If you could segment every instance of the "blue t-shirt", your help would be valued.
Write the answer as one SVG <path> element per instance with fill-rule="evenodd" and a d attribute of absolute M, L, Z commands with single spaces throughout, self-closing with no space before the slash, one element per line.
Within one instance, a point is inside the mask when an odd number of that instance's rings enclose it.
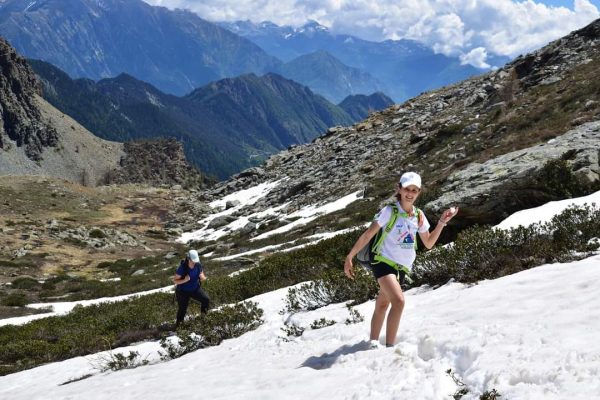
<path fill-rule="evenodd" d="M 187 283 L 177 285 L 177 289 L 187 292 L 193 292 L 197 290 L 200 286 L 199 277 L 203 269 L 203 268 L 200 262 L 195 263 L 194 267 L 191 270 L 188 266 L 186 260 L 183 260 L 177 269 L 176 274 L 183 277 L 186 273 L 191 278 Z"/>

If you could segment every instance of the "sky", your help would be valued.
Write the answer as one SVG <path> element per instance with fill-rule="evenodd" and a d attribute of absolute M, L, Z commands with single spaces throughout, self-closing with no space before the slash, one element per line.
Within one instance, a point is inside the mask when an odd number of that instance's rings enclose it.
<path fill-rule="evenodd" d="M 576 0 L 572 1 L 550 0 L 529 0 L 523 1 L 501 0 L 144 0 L 153 5 L 160 5 L 170 8 L 183 8 L 191 10 L 208 21 L 225 21 L 248 20 L 255 22 L 270 21 L 280 25 L 302 26 L 307 20 L 314 20 L 327 27 L 333 32 L 351 34 L 367 40 L 380 41 L 387 39 L 411 39 L 420 41 L 432 48 L 438 53 L 460 57 L 463 62 L 484 67 L 489 54 L 494 54 L 512 57 L 532 51 L 587 24 L 600 17 L 600 0 Z"/>
<path fill-rule="evenodd" d="M 383 347 L 384 337 L 375 342 L 368 342 L 369 324 L 375 301 L 369 301 L 354 307 L 365 318 L 361 323 L 345 324 L 349 314 L 344 303 L 334 304 L 316 310 L 292 314 L 282 313 L 288 287 L 252 298 L 264 311 L 263 324 L 255 330 L 216 346 L 196 351 L 171 361 L 160 361 L 160 343 L 152 341 L 112 350 L 113 354 L 136 351 L 150 364 L 133 369 L 103 372 L 99 369 L 111 355 L 106 352 L 66 360 L 0 377 L 0 398 L 16 400 L 135 399 L 207 398 L 212 400 L 351 399 L 396 399 L 429 400 L 448 399 L 464 386 L 470 390 L 461 400 L 477 400 L 483 392 L 495 389 L 504 399 L 585 400 L 596 398 L 600 390 L 600 342 L 596 339 L 600 326 L 600 300 L 595 283 L 600 280 L 600 253 L 576 262 L 547 264 L 511 275 L 470 285 L 451 282 L 435 290 L 423 286 L 406 291 L 406 304 L 395 346 L 391 348 Z M 547 218 L 549 212 L 559 212 L 573 201 L 568 200 L 520 212 L 517 219 L 525 225 Z M 300 337 L 287 337 L 282 329 L 287 324 L 306 328 Z M 325 328 L 313 329 L 310 324 L 323 318 L 336 323 Z M 452 370 L 456 379 L 466 385 L 459 387 L 447 372 Z M 598 202 L 600 196 L 598 192 L 584 200 Z"/>

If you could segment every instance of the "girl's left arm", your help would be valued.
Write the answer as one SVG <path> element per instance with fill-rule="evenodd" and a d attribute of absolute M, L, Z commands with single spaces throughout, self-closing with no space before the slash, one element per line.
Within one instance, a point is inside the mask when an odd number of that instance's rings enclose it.
<path fill-rule="evenodd" d="M 419 235 L 424 245 L 429 249 L 433 247 L 437 241 L 443 229 L 446 225 L 458 212 L 458 207 L 452 207 L 444 212 L 438 223 L 433 231 L 429 232 L 419 232 Z"/>

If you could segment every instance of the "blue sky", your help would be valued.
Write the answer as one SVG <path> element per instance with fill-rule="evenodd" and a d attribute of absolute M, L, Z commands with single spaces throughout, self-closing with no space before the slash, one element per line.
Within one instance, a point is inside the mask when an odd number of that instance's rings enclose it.
<path fill-rule="evenodd" d="M 546 0 L 542 1 L 537 1 L 541 3 L 551 6 L 560 7 L 566 7 L 570 9 L 573 9 L 573 5 L 574 1 L 572 0 L 568 1 L 560 0 Z M 593 1 L 589 1 L 598 8 L 600 9 L 600 0 L 591 0 Z"/>
<path fill-rule="evenodd" d="M 488 66 L 486 61 L 490 53 L 512 57 L 529 52 L 584 26 L 600 17 L 600 0 L 381 0 L 144 0 L 150 4 L 174 8 L 185 8 L 210 21 L 225 21 L 248 20 L 255 22 L 270 21 L 280 25 L 302 26 L 308 20 L 314 20 L 327 27 L 334 33 L 348 33 L 367 40 L 380 41 L 388 39 L 411 39 L 420 41 L 439 53 L 460 57 L 463 63 L 467 63 L 480 67 Z"/>

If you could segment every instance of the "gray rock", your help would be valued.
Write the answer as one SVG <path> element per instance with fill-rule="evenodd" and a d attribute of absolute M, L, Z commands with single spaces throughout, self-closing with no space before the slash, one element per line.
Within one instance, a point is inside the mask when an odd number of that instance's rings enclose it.
<path fill-rule="evenodd" d="M 226 202 L 225 207 L 226 210 L 229 209 L 239 206 L 242 203 L 238 200 L 230 200 Z"/>
<path fill-rule="evenodd" d="M 574 159 L 569 161 L 575 174 L 584 175 L 592 182 L 596 182 L 600 176 L 599 154 L 598 145 L 600 141 L 600 121 L 582 125 L 549 142 L 526 149 L 505 154 L 490 160 L 482 164 L 474 163 L 448 177 L 446 184 L 441 187 L 442 195 L 437 199 L 427 204 L 426 207 L 438 212 L 447 207 L 457 204 L 462 210 L 457 218 L 480 223 L 496 223 L 518 210 L 539 205 L 552 199 L 545 186 L 536 183 L 537 174 L 548 161 L 558 159 L 568 152 L 574 154 Z"/>
<path fill-rule="evenodd" d="M 224 226 L 236 220 L 236 218 L 228 215 L 217 217 L 216 217 L 209 223 L 208 228 L 216 229 Z"/>
<path fill-rule="evenodd" d="M 244 235 L 248 234 L 252 232 L 257 229 L 257 224 L 252 222 L 249 222 L 245 225 L 239 230 L 240 234 Z"/>
<path fill-rule="evenodd" d="M 464 128 L 463 127 L 462 133 L 465 134 L 470 135 L 479 132 L 481 124 L 479 123 L 475 123 L 468 125 Z"/>

